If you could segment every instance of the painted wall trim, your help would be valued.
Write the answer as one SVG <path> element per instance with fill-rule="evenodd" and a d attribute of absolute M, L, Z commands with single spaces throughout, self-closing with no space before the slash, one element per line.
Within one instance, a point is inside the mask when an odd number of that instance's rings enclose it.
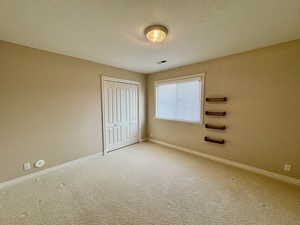
<path fill-rule="evenodd" d="M 80 158 L 75 160 L 70 161 L 59 165 L 48 168 L 19 177 L 0 183 L 0 189 L 24 182 L 24 181 L 38 177 L 51 172 L 56 171 L 60 169 L 65 168 L 72 165 L 79 163 L 77 162 L 81 162 L 94 158 L 103 157 L 102 153 L 100 152 L 98 153 Z"/>
<path fill-rule="evenodd" d="M 149 141 L 158 144 L 178 150 L 188 153 L 192 154 L 205 158 L 222 163 L 228 165 L 242 169 L 258 174 L 272 178 L 277 180 L 296 185 L 300 186 L 300 179 L 294 178 L 276 173 L 244 164 L 214 156 L 196 151 L 191 149 L 180 146 L 175 145 L 165 142 L 150 138 Z"/>
<path fill-rule="evenodd" d="M 229 160 L 218 157 L 203 153 L 190 149 L 154 139 L 150 139 L 144 138 L 139 141 L 148 141 L 168 147 L 188 153 L 196 155 L 205 158 L 222 163 L 228 165 L 242 169 L 258 174 L 272 178 L 281 181 L 288 183 L 293 184 L 300 186 L 300 179 L 290 177 L 272 172 L 244 164 Z M 26 175 L 7 181 L 0 183 L 0 189 L 11 186 L 36 177 L 67 167 L 75 164 L 79 162 L 82 162 L 92 158 L 103 157 L 102 153 L 98 153 L 81 158 L 67 162 L 63 164 L 52 167 L 36 172 Z"/>
<path fill-rule="evenodd" d="M 148 141 L 148 138 L 142 138 L 138 141 L 140 142 L 144 142 Z"/>

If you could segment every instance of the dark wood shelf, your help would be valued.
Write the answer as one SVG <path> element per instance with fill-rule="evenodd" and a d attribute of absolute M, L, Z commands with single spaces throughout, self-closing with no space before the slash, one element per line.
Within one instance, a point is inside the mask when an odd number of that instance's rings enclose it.
<path fill-rule="evenodd" d="M 208 98 L 207 96 L 206 101 L 209 102 L 226 102 L 227 101 L 227 97 L 222 97 L 212 98 Z"/>
<path fill-rule="evenodd" d="M 219 144 L 224 144 L 225 142 L 225 140 L 224 139 L 220 139 L 216 140 L 218 139 L 213 139 L 206 136 L 204 138 L 205 141 Z"/>
<path fill-rule="evenodd" d="M 226 114 L 226 112 L 218 112 L 206 111 L 205 114 L 211 116 L 225 116 Z"/>
<path fill-rule="evenodd" d="M 226 126 L 224 125 L 217 125 L 205 124 L 205 127 L 211 129 L 225 130 L 226 128 Z"/>

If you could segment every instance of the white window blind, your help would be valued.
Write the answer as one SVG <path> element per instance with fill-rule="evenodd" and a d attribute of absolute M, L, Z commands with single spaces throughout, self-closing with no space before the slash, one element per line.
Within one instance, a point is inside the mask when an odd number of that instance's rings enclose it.
<path fill-rule="evenodd" d="M 182 121 L 193 122 L 202 122 L 202 95 L 203 81 L 202 77 L 193 78 L 181 79 L 157 82 L 155 87 L 156 91 L 156 118 L 162 119 Z"/>

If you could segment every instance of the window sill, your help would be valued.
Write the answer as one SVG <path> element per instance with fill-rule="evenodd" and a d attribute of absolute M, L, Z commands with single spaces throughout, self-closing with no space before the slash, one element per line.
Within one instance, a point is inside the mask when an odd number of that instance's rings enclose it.
<path fill-rule="evenodd" d="M 202 121 L 197 121 L 199 122 L 195 121 L 191 121 L 181 120 L 169 119 L 154 117 L 155 120 L 161 120 L 173 122 L 185 123 L 194 124 L 202 125 L 205 123 Z"/>

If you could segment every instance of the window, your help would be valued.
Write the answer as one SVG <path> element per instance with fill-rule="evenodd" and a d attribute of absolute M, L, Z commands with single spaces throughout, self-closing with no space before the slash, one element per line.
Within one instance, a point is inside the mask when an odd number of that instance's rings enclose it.
<path fill-rule="evenodd" d="M 161 119 L 181 121 L 201 123 L 202 121 L 202 103 L 203 95 L 202 97 L 204 82 L 203 75 L 196 76 L 170 80 L 158 81 L 155 86 L 156 96 L 156 110 L 155 114 L 156 118 Z"/>

